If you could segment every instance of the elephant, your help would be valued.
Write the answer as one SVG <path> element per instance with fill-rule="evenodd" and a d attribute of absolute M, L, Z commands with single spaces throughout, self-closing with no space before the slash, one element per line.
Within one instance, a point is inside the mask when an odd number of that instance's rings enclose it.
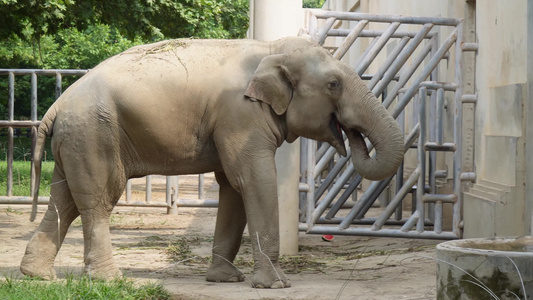
<path fill-rule="evenodd" d="M 404 137 L 397 123 L 350 66 L 333 58 L 329 51 L 304 37 L 292 37 L 269 42 L 250 40 L 215 40 L 177 39 L 133 47 L 102 62 L 68 88 L 53 104 L 45 114 L 38 128 L 36 145 L 33 157 L 32 181 L 34 202 L 31 220 L 35 219 L 43 147 L 47 138 L 52 137 L 52 149 L 55 159 L 49 206 L 40 224 L 28 243 L 20 268 L 23 274 L 51 280 L 55 278 L 54 261 L 72 221 L 81 215 L 84 240 L 84 272 L 96 278 L 108 279 L 122 274 L 113 260 L 109 224 L 110 216 L 129 179 L 151 174 L 176 175 L 214 172 L 220 188 L 211 264 L 206 273 L 206 280 L 214 282 L 239 282 L 245 279 L 243 274 L 231 264 L 238 252 L 246 224 L 252 241 L 254 268 L 250 279 L 253 286 L 259 288 L 288 288 L 292 284 L 279 266 L 279 225 L 275 155 L 276 149 L 285 141 L 291 143 L 300 136 L 329 143 L 342 155 L 346 156 L 346 143 L 351 148 L 355 170 L 367 179 L 379 180 L 393 175 L 404 157 Z M 370 155 L 364 138 L 373 145 L 376 154 Z"/>

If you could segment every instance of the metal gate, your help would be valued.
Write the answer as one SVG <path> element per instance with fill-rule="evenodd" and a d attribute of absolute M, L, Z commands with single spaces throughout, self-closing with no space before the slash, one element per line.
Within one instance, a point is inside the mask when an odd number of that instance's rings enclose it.
<path fill-rule="evenodd" d="M 312 234 L 324 234 L 403 237 L 441 239 L 454 239 L 462 237 L 462 193 L 466 181 L 473 181 L 476 174 L 462 170 L 474 170 L 463 158 L 464 145 L 463 130 L 463 104 L 476 102 L 476 95 L 462 93 L 465 82 L 472 83 L 473 78 L 463 78 L 463 51 L 477 51 L 477 44 L 463 42 L 463 23 L 462 19 L 433 17 L 414 17 L 314 10 L 310 12 L 308 32 L 312 39 L 330 49 L 336 59 L 343 59 L 351 48 L 364 49 L 364 42 L 368 44 L 353 67 L 364 80 L 368 80 L 368 86 L 400 124 L 405 136 L 405 159 L 395 176 L 385 180 L 368 183 L 354 171 L 350 156 L 340 158 L 332 146 L 305 139 L 301 141 L 300 229 Z"/>

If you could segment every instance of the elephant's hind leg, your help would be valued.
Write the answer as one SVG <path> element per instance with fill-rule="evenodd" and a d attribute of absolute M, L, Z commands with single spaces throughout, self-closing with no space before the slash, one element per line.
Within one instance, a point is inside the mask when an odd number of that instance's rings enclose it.
<path fill-rule="evenodd" d="M 103 279 L 110 279 L 121 276 L 121 272 L 115 264 L 113 258 L 113 251 L 109 226 L 111 213 L 114 206 L 118 200 L 125 185 L 122 181 L 122 177 L 116 178 L 110 175 L 108 183 L 103 189 L 94 189 L 100 193 L 83 194 L 85 193 L 73 193 L 73 196 L 81 215 L 84 240 L 84 259 L 85 267 L 84 272 L 94 278 Z"/>
<path fill-rule="evenodd" d="M 34 277 L 39 277 L 50 280 L 57 278 L 53 267 L 55 258 L 64 240 L 66 234 L 70 225 L 75 218 L 80 215 L 75 205 L 70 191 L 62 173 L 56 165 L 52 181 L 50 203 L 41 223 L 29 242 L 22 260 L 20 269 L 23 274 Z"/>
<path fill-rule="evenodd" d="M 216 178 L 220 186 L 219 206 L 217 216 L 213 250 L 213 261 L 211 266 L 207 273 L 206 280 L 214 282 L 236 282 L 244 280 L 244 274 L 232 264 L 240 247 L 242 236 L 246 223 L 246 218 L 243 201 L 241 195 L 231 187 L 223 173 L 216 173 Z"/>

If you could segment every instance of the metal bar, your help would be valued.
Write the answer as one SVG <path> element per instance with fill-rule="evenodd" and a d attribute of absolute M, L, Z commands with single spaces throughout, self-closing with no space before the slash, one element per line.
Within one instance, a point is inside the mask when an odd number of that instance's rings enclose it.
<path fill-rule="evenodd" d="M 319 218 L 319 220 L 317 220 L 316 224 L 339 224 L 345 219 L 339 217 L 337 218 L 328 219 L 324 218 Z M 375 223 L 376 219 L 377 218 L 365 218 L 358 220 L 354 220 L 351 225 L 371 225 Z M 385 225 L 399 226 L 403 225 L 407 220 L 408 219 L 403 219 L 405 220 L 398 220 L 400 221 L 392 220 L 388 220 Z"/>
<path fill-rule="evenodd" d="M 395 211 L 396 209 L 401 203 L 405 197 L 411 190 L 416 183 L 420 175 L 420 171 L 417 167 L 413 172 L 391 201 L 377 219 L 375 223 L 371 227 L 372 230 L 378 230 L 382 227 Z"/>
<path fill-rule="evenodd" d="M 341 20 L 357 21 L 366 20 L 370 22 L 387 22 L 385 23 L 398 22 L 408 24 L 417 24 L 422 25 L 428 23 L 432 23 L 436 25 L 451 26 L 457 26 L 462 20 L 455 18 L 433 17 L 414 17 L 398 15 L 383 15 L 362 13 L 352 12 L 344 12 L 320 10 L 312 10 L 312 14 L 318 18 L 327 18 L 334 17 Z"/>
<path fill-rule="evenodd" d="M 335 52 L 333 56 L 333 58 L 337 59 L 341 59 L 359 36 L 360 34 L 368 23 L 368 21 L 367 20 L 363 20 L 359 22 L 358 23 L 355 28 L 350 30 L 350 32 L 343 43 Z"/>
<path fill-rule="evenodd" d="M 479 47 L 479 44 L 477 43 L 462 43 L 461 47 L 462 51 L 470 51 L 477 52 Z"/>
<path fill-rule="evenodd" d="M 409 231 L 414 227 L 415 227 L 419 219 L 419 211 L 417 210 L 416 209 L 413 213 L 400 229 L 400 231 L 404 232 L 408 232 Z M 419 233 L 421 232 L 417 230 L 418 234 Z"/>
<path fill-rule="evenodd" d="M 332 219 L 344 205 L 345 203 L 355 191 L 356 190 L 358 185 L 362 182 L 363 178 L 358 173 L 353 180 L 350 183 L 341 196 L 330 209 L 324 218 L 328 219 Z"/>
<path fill-rule="evenodd" d="M 37 127 L 40 125 L 41 121 L 17 121 L 19 120 L 8 121 L 0 120 L 0 128 L 6 128 L 10 127 L 15 128 L 20 128 Z"/>
<path fill-rule="evenodd" d="M 477 94 L 464 94 L 466 95 L 462 95 L 461 98 L 462 103 L 471 103 L 476 104 L 478 99 L 478 98 Z"/>
<path fill-rule="evenodd" d="M 298 191 L 299 191 L 298 195 L 299 205 L 298 203 L 299 211 L 299 222 L 305 222 L 307 217 L 306 212 L 307 214 L 307 194 L 311 188 L 307 183 L 307 175 L 308 177 L 307 169 L 308 165 L 307 163 L 307 159 L 309 151 L 308 147 L 309 139 L 305 138 L 300 138 L 300 173 L 301 175 L 298 187 Z M 310 151 L 314 151 L 314 149 Z"/>
<path fill-rule="evenodd" d="M 7 163 L 7 177 L 6 184 L 7 182 L 6 194 L 8 197 L 12 197 L 13 177 L 13 168 L 14 146 L 14 141 L 13 137 L 14 133 L 13 127 L 8 127 L 8 132 L 7 155 L 6 159 Z M 14 119 L 14 73 L 10 72 L 8 78 L 8 122 L 12 122 Z"/>
<path fill-rule="evenodd" d="M 368 54 L 364 58 L 361 63 L 357 65 L 356 71 L 360 76 L 365 71 L 374 60 L 378 54 L 383 48 L 393 33 L 397 30 L 400 25 L 400 22 L 394 22 L 387 28 L 384 34 L 380 37 L 376 43 L 371 49 Z"/>
<path fill-rule="evenodd" d="M 441 201 L 437 201 L 435 204 L 434 209 L 434 232 L 438 233 L 439 234 L 443 232 L 443 206 Z"/>
<path fill-rule="evenodd" d="M 335 166 L 331 169 L 326 177 L 318 188 L 315 193 L 315 199 L 318 200 L 323 194 L 326 190 L 334 181 L 337 176 L 342 170 L 347 163 L 351 160 L 351 150 L 347 148 L 347 155 L 346 157 L 342 157 L 336 162 Z M 316 177 L 313 178 L 317 179 L 320 174 L 315 171 L 315 173 Z M 349 167 L 348 165 L 347 170 Z"/>
<path fill-rule="evenodd" d="M 152 198 L 152 175 L 148 175 L 147 177 L 146 175 L 146 184 L 145 189 L 146 193 L 145 198 L 146 203 L 150 203 Z"/>
<path fill-rule="evenodd" d="M 328 165 L 329 161 L 331 161 L 336 153 L 336 149 L 333 147 L 329 147 L 325 153 L 316 164 L 314 171 L 313 178 L 316 180 Z M 347 152 L 351 153 L 351 149 L 347 149 Z M 347 154 L 346 158 L 347 157 L 351 156 Z"/>
<path fill-rule="evenodd" d="M 363 217 L 361 215 L 366 213 L 379 194 L 391 181 L 392 177 L 381 181 L 372 182 L 370 186 L 365 193 L 354 206 L 350 211 L 341 225 L 340 223 L 340 228 L 346 228 L 352 223 L 354 219 Z M 420 127 L 415 126 L 408 136 L 405 141 L 404 152 L 406 152 L 414 142 L 416 137 L 420 131 Z M 345 202 L 344 193 L 341 197 Z M 341 203 L 341 199 L 339 199 L 336 204 Z M 334 211 L 331 209 L 328 215 L 329 215 Z M 335 209 L 341 208 L 334 205 Z"/>
<path fill-rule="evenodd" d="M 31 112 L 31 121 L 37 121 L 37 76 L 34 72 L 31 75 L 31 106 L 30 104 Z"/>
<path fill-rule="evenodd" d="M 403 159 L 397 171 L 396 178 L 396 186 L 395 190 L 396 194 L 398 194 L 405 183 L 404 180 L 404 165 L 405 163 Z M 402 132 L 405 137 L 405 111 L 401 111 L 403 112 L 398 116 L 397 121 Z M 396 207 L 395 214 L 395 220 L 401 220 L 403 217 L 403 206 L 401 201 Z"/>
<path fill-rule="evenodd" d="M 316 150 L 316 154 L 315 155 L 317 160 L 321 160 L 322 156 L 330 149 L 334 149 L 332 146 L 327 143 L 322 143 L 318 150 Z M 333 153 L 335 152 L 334 150 Z"/>
<path fill-rule="evenodd" d="M 335 23 L 336 19 L 335 17 L 331 17 L 327 19 L 325 23 L 318 31 L 317 36 L 317 40 L 316 40 L 319 45 L 322 45 L 327 37 L 327 34 L 329 30 L 333 25 Z"/>
<path fill-rule="evenodd" d="M 409 37 L 403 37 L 393 50 L 388 56 L 387 58 L 379 68 L 377 74 L 376 72 L 370 81 L 367 86 L 371 90 L 375 87 L 378 82 L 382 79 L 385 73 L 390 67 L 391 65 L 396 59 L 400 53 L 402 51 L 409 41 Z"/>
<path fill-rule="evenodd" d="M 341 230 L 330 226 L 315 226 L 312 228 L 307 230 L 306 233 L 311 234 L 321 234 L 340 235 L 363 236 L 408 238 L 425 239 L 449 240 L 453 239 L 457 239 L 460 237 L 451 232 L 443 232 L 439 234 L 435 232 L 431 231 L 418 232 L 416 231 L 404 231 L 392 229 L 383 229 L 376 231 L 374 231 L 369 228 L 364 228 L 352 227 Z"/>
<path fill-rule="evenodd" d="M 391 66 L 384 75 L 383 80 L 374 88 L 372 90 L 375 95 L 382 93 L 394 77 L 396 75 L 425 38 L 433 27 L 433 24 L 425 24 L 419 32 L 415 36 L 406 48 L 399 54 L 397 58 Z M 421 62 L 417 61 L 424 58 L 429 52 L 431 48 L 431 44 L 429 43 L 422 48 L 422 53 L 418 55 L 419 59 L 418 58 L 413 64 L 410 68 L 414 68 L 413 73 Z M 397 83 L 400 85 L 398 89 L 404 86 L 409 78 L 406 78 L 403 83 Z M 398 91 L 388 94 L 393 98 L 395 98 Z M 407 76 L 410 77 L 411 75 Z"/>
<path fill-rule="evenodd" d="M 54 76 L 59 73 L 64 76 L 80 76 L 86 74 L 90 70 L 68 69 L 0 69 L 0 75 L 7 75 L 12 72 L 15 75 L 33 75 L 31 74 L 50 76 Z"/>
<path fill-rule="evenodd" d="M 448 203 L 456 203 L 458 197 L 454 194 L 424 194 L 422 198 L 422 202 L 437 202 Z"/>
<path fill-rule="evenodd" d="M 333 186 L 328 192 L 324 198 L 320 202 L 313 212 L 313 217 L 312 219 L 314 223 L 318 219 L 331 203 L 339 192 L 344 186 L 347 181 L 351 178 L 355 171 L 353 164 L 349 164 L 347 168 L 338 179 Z"/>
<path fill-rule="evenodd" d="M 198 177 L 198 199 L 203 199 L 205 198 L 204 189 L 204 174 L 199 174 Z"/>
<path fill-rule="evenodd" d="M 462 172 L 460 175 L 460 181 L 464 181 L 475 182 L 476 178 L 476 173 L 474 172 Z"/>
<path fill-rule="evenodd" d="M 307 164 L 307 175 L 306 173 L 307 185 L 309 186 L 309 190 L 307 193 L 307 212 L 306 210 L 307 224 L 308 228 L 311 228 L 313 226 L 312 217 L 313 212 L 315 209 L 315 199 L 314 191 L 315 183 L 313 175 L 314 171 L 315 163 L 315 157 L 316 141 L 310 139 L 307 144 L 308 149 Z"/>
<path fill-rule="evenodd" d="M 373 182 L 371 185 L 356 204 L 360 203 L 359 209 L 354 211 L 356 212 L 355 219 L 362 219 L 378 198 L 385 188 L 389 185 L 392 180 L 393 176 L 392 176 L 387 179 L 380 181 Z M 364 199 L 363 198 L 365 194 L 368 194 L 368 200 Z"/>
<path fill-rule="evenodd" d="M 370 44 L 361 55 L 358 60 L 355 64 L 356 70 L 358 66 L 362 64 L 363 60 L 368 56 L 370 52 L 374 47 L 377 43 L 379 40 L 379 38 L 377 37 L 370 42 Z M 358 74 L 360 77 L 364 74 L 358 72 Z"/>
<path fill-rule="evenodd" d="M 447 143 L 439 144 L 435 142 L 426 142 L 424 145 L 424 149 L 427 151 L 442 151 L 453 152 L 457 150 L 457 145 L 454 143 Z"/>
<path fill-rule="evenodd" d="M 307 183 L 299 182 L 298 188 L 299 190 L 299 192 L 306 192 L 310 191 L 310 187 Z"/>
<path fill-rule="evenodd" d="M 424 204 L 422 200 L 424 194 L 426 167 L 426 158 L 425 151 L 423 146 L 425 142 L 426 136 L 426 101 L 427 93 L 426 95 L 427 87 L 421 87 L 419 94 L 419 114 L 420 134 L 418 138 L 418 168 L 420 171 L 420 175 L 418 181 L 416 193 L 417 198 L 416 205 L 416 211 L 420 217 L 417 221 L 416 229 L 419 233 L 424 231 L 424 223 L 425 209 Z"/>
<path fill-rule="evenodd" d="M 358 174 L 355 178 L 349 185 L 344 192 L 330 209 L 325 217 L 329 219 L 334 217 L 350 196 L 355 190 L 362 180 L 362 177 Z M 408 135 L 405 140 L 405 150 L 406 152 L 414 142 L 419 134 L 419 126 L 415 126 Z M 349 221 L 353 223 L 353 220 Z"/>
<path fill-rule="evenodd" d="M 328 36 L 339 37 L 347 37 L 351 33 L 351 29 L 330 29 L 328 32 Z M 364 30 L 359 34 L 359 38 L 366 38 L 377 37 L 383 35 L 384 30 Z M 418 32 L 416 31 L 395 31 L 391 36 L 391 38 L 403 38 L 405 37 L 414 38 Z M 432 38 L 438 34 L 435 32 L 429 32 L 423 39 L 428 39 Z"/>
<path fill-rule="evenodd" d="M 445 101 L 444 94 L 445 89 L 443 87 L 439 87 L 437 91 L 436 108 L 436 143 L 439 144 L 443 144 L 444 137 L 443 136 L 444 127 L 443 123 L 444 121 L 444 105 Z"/>
<path fill-rule="evenodd" d="M 455 91 L 457 88 L 457 84 L 453 83 L 442 82 L 430 81 L 424 81 L 420 83 L 420 86 L 424 86 L 428 88 L 426 89 L 433 89 L 435 90 L 442 89 L 446 91 Z"/>
<path fill-rule="evenodd" d="M 421 74 L 414 80 L 413 84 L 402 98 L 396 107 L 392 115 L 396 118 L 400 111 L 404 109 L 407 104 L 416 92 L 420 84 L 424 79 L 428 77 L 434 67 L 435 68 L 445 54 L 455 42 L 457 38 L 457 29 L 450 34 L 443 45 L 437 50 L 436 54 L 432 57 L 428 63 L 421 72 Z M 389 106 L 392 99 L 390 99 L 388 103 L 384 103 L 385 107 Z M 399 82 L 396 86 L 400 86 Z M 401 85 L 405 84 L 405 82 Z M 384 101 L 387 102 L 387 100 Z"/>

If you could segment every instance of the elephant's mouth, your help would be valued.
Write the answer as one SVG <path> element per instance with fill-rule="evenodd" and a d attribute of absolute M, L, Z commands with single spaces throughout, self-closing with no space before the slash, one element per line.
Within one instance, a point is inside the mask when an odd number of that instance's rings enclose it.
<path fill-rule="evenodd" d="M 329 127 L 332 133 L 334 138 L 332 142 L 330 143 L 342 156 L 346 156 L 347 154 L 343 137 L 343 127 L 338 121 L 335 115 L 332 115 L 330 120 Z"/>

